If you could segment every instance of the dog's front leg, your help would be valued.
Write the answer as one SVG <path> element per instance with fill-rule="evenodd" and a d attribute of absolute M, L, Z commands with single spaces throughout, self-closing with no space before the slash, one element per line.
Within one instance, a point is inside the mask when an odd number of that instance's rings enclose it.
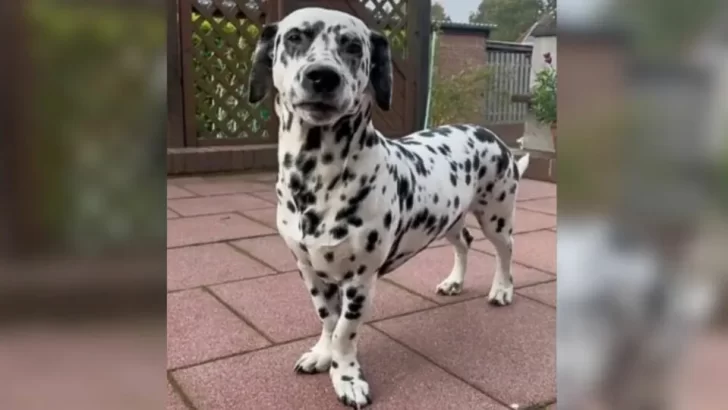
<path fill-rule="evenodd" d="M 335 284 L 327 284 L 318 277 L 311 267 L 299 263 L 299 270 L 309 292 L 318 315 L 322 323 L 322 332 L 319 341 L 307 352 L 302 355 L 295 365 L 296 373 L 317 373 L 326 371 L 330 366 L 332 358 L 332 351 L 331 346 L 333 333 L 341 313 L 341 300 L 339 287 Z"/>
<path fill-rule="evenodd" d="M 334 330 L 332 342 L 332 351 L 333 359 L 329 371 L 335 391 L 341 402 L 348 406 L 356 408 L 363 407 L 371 403 L 368 384 L 365 379 L 357 357 L 357 336 L 359 327 L 373 299 L 376 275 L 359 275 L 344 283 L 341 290 L 342 304 L 342 313 Z"/>

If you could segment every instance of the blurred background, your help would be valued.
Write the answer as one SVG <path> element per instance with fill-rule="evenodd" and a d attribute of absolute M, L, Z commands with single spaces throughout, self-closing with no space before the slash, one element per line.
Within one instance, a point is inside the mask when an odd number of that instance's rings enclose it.
<path fill-rule="evenodd" d="M 725 2 L 710 0 L 685 1 L 679 0 L 601 1 L 558 0 L 559 91 L 558 96 L 558 276 L 558 409 L 724 409 L 728 400 L 724 381 L 728 379 L 728 298 L 727 275 L 728 223 L 726 212 L 728 201 L 728 22 Z"/>
<path fill-rule="evenodd" d="M 160 409 L 165 405 L 167 384 L 165 378 L 165 246 L 166 19 L 164 2 L 151 0 L 87 2 L 81 1 L 36 0 L 25 2 L 3 2 L 0 6 L 0 24 L 4 46 L 0 76 L 0 257 L 0 409 Z"/>

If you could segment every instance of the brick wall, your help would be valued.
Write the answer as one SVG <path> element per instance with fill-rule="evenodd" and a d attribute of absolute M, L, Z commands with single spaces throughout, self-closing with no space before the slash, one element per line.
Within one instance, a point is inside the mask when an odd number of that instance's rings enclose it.
<path fill-rule="evenodd" d="M 439 78 L 449 78 L 458 74 L 468 69 L 474 69 L 477 67 L 484 67 L 486 64 L 486 47 L 487 33 L 476 33 L 456 31 L 452 32 L 443 28 L 438 35 L 439 45 L 436 62 L 437 66 L 437 73 Z M 461 121 L 466 122 L 482 124 L 484 120 L 484 115 L 464 115 Z M 485 106 L 485 96 L 480 101 L 482 105 L 480 112 L 484 112 Z"/>
<path fill-rule="evenodd" d="M 439 45 L 437 62 L 440 76 L 451 76 L 458 73 L 463 70 L 468 68 L 486 64 L 486 55 L 485 55 L 487 35 L 483 33 L 451 33 L 446 30 L 442 30 L 439 34 Z"/>

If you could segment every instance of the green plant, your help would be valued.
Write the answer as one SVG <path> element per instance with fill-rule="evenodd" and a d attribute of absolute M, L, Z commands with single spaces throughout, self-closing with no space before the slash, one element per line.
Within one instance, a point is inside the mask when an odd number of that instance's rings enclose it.
<path fill-rule="evenodd" d="M 472 122 L 476 118 L 483 115 L 483 109 L 485 105 L 485 95 L 492 83 L 492 71 L 482 66 L 469 67 L 456 74 L 445 76 L 440 70 L 440 66 L 436 65 L 433 68 L 430 101 L 430 121 L 426 126 L 437 126 L 460 122 Z M 439 61 L 437 55 L 440 48 L 438 39 L 434 49 L 433 61 Z"/>
<path fill-rule="evenodd" d="M 477 67 L 464 70 L 454 75 L 442 78 L 438 74 L 439 70 L 435 69 L 433 85 L 431 92 L 431 126 L 436 126 L 460 122 L 472 122 L 474 118 L 482 115 L 482 111 L 485 104 L 485 96 L 486 90 L 490 84 L 491 71 L 482 67 Z"/>
<path fill-rule="evenodd" d="M 557 121 L 557 73 L 551 64 L 551 57 L 549 52 L 543 55 L 547 66 L 536 74 L 536 80 L 535 85 L 532 90 L 531 101 L 531 109 L 539 122 L 549 125 L 554 125 Z"/>

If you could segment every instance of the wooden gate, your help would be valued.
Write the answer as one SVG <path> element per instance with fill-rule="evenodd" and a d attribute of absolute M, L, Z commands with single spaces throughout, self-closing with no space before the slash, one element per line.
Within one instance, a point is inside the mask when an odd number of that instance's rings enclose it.
<path fill-rule="evenodd" d="M 388 36 L 393 50 L 394 88 L 392 109 L 388 112 L 375 111 L 374 118 L 375 124 L 385 135 L 400 136 L 421 128 L 424 116 L 427 91 L 427 70 L 429 35 L 429 3 L 415 0 L 176 0 L 178 36 L 179 43 L 170 42 L 170 59 L 180 58 L 176 72 L 171 63 L 172 87 L 176 74 L 181 87 L 179 95 L 170 89 L 170 100 L 179 97 L 180 104 L 170 101 L 170 132 L 184 135 L 169 135 L 169 146 L 174 148 L 191 147 L 276 144 L 278 122 L 273 110 L 271 96 L 258 104 L 249 104 L 247 100 L 247 83 L 253 49 L 263 24 L 278 20 L 295 9 L 314 6 L 338 9 L 357 16 L 367 24 Z"/>

